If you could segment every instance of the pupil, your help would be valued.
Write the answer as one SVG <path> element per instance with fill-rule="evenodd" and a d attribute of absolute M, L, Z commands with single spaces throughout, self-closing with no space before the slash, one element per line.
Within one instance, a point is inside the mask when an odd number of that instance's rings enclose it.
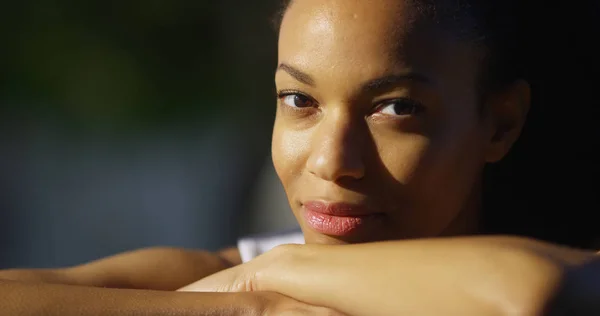
<path fill-rule="evenodd" d="M 399 115 L 406 114 L 414 114 L 414 107 L 408 104 L 406 104 L 402 102 L 395 102 L 394 105 L 394 110 L 395 114 Z"/>
<path fill-rule="evenodd" d="M 303 107 L 308 106 L 305 104 L 309 102 L 308 101 L 306 97 L 298 95 L 297 95 L 295 96 L 294 97 L 294 105 L 298 107 Z"/>

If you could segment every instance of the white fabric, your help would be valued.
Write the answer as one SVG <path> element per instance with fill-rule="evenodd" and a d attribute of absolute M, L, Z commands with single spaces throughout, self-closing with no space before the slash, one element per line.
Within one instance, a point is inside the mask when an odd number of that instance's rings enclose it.
<path fill-rule="evenodd" d="M 241 257 L 243 263 L 247 262 L 279 245 L 286 244 L 305 244 L 303 233 L 299 231 L 294 231 L 280 234 L 260 236 L 241 238 L 237 244 Z"/>

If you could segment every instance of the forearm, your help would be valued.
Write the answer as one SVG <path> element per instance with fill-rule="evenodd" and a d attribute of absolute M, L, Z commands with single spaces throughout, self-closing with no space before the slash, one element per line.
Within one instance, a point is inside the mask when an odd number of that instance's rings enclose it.
<path fill-rule="evenodd" d="M 0 281 L 4 280 L 9 281 L 17 281 L 31 283 L 49 283 L 54 284 L 77 285 L 86 285 L 93 286 L 90 284 L 85 284 L 85 280 L 78 279 L 70 269 L 11 269 L 9 270 L 0 270 Z"/>
<path fill-rule="evenodd" d="M 49 316 L 58 315 L 62 316 L 79 315 L 165 315 L 169 316 L 182 315 L 260 315 L 262 306 L 260 293 L 186 293 L 97 288 L 50 284 L 28 283 L 9 281 L 0 281 L 0 310 L 7 315 L 45 315 Z"/>
<path fill-rule="evenodd" d="M 489 242 L 478 242 L 484 239 L 444 240 L 426 240 L 340 246 L 327 246 L 309 245 L 296 247 L 293 264 L 286 265 L 279 278 L 268 278 L 274 283 L 265 288 L 314 304 L 330 307 L 352 315 L 368 315 L 417 314 L 476 315 L 490 315 L 511 313 L 522 314 L 535 314 L 534 309 L 542 308 L 542 302 L 559 283 L 561 272 L 549 265 L 531 263 L 532 258 L 507 247 L 513 240 L 509 238 L 504 241 L 500 239 L 495 247 L 491 247 Z M 573 255 L 565 261 L 580 262 L 586 255 L 573 250 Z M 505 281 L 515 279 L 515 275 L 521 277 L 520 282 L 527 282 L 527 287 Z M 530 291 L 539 284 L 539 290 Z M 546 255 L 555 255 L 550 251 Z"/>
<path fill-rule="evenodd" d="M 148 248 L 119 254 L 74 267 L 58 269 L 26 269 L 0 270 L 0 280 L 76 285 L 98 287 L 141 289 L 166 290 L 174 290 L 184 285 L 222 270 L 239 262 L 229 262 L 221 258 L 218 253 L 213 253 L 199 250 L 187 250 L 172 248 Z"/>

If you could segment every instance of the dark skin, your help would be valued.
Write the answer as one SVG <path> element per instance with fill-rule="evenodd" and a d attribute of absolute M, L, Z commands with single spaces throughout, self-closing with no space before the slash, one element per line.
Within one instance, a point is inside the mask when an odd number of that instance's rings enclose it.
<path fill-rule="evenodd" d="M 237 248 L 226 249 L 215 253 L 171 248 L 150 248 L 124 253 L 77 266 L 60 269 L 8 270 L 0 271 L 0 310 L 7 315 L 59 315 L 64 316 L 85 314 L 90 315 L 138 314 L 149 315 L 280 315 L 287 312 L 292 312 L 296 315 L 336 315 L 329 309 L 306 304 L 277 293 L 269 292 L 243 293 L 178 293 L 173 290 L 227 268 L 242 263 Z"/>
<path fill-rule="evenodd" d="M 213 253 L 203 251 L 168 248 L 149 248 L 123 253 L 81 265 L 62 269 L 16 270 L 10 270 L 0 271 L 0 278 L 10 280 L 84 286 L 129 289 L 149 289 L 167 291 L 173 291 L 189 283 L 242 262 L 236 247 Z"/>
<path fill-rule="evenodd" d="M 292 209 L 309 244 L 343 244 L 441 236 L 478 234 L 482 172 L 484 164 L 498 162 L 506 155 L 521 133 L 530 104 L 530 87 L 526 81 L 516 80 L 483 100 L 478 89 L 484 51 L 468 40 L 457 40 L 454 34 L 427 21 L 415 20 L 416 13 L 409 1 L 385 0 L 375 1 L 293 1 L 281 23 L 279 43 L 279 66 L 275 75 L 275 82 L 279 97 L 272 144 L 272 156 L 275 168 L 286 192 Z M 310 227 L 304 217 L 303 202 L 320 200 L 358 204 L 382 214 L 378 222 L 349 236 L 333 236 L 319 233 Z"/>
<path fill-rule="evenodd" d="M 420 310 L 437 306 L 431 303 L 431 292 L 441 293 L 447 304 L 459 304 L 462 292 L 456 290 L 456 283 L 478 284 L 490 275 L 487 266 L 466 258 L 474 254 L 471 240 L 447 240 L 379 245 L 373 241 L 424 237 L 474 234 L 477 230 L 481 168 L 484 164 L 502 159 L 519 135 L 529 103 L 529 85 L 518 80 L 487 99 L 482 113 L 475 88 L 479 51 L 464 43 L 454 41 L 438 29 L 423 29 L 411 34 L 407 14 L 411 10 L 400 1 L 380 0 L 376 6 L 364 1 L 327 1 L 305 0 L 296 2 L 288 12 L 281 30 L 277 89 L 303 92 L 310 106 L 298 111 L 291 92 L 281 96 L 273 141 L 273 158 L 276 169 L 309 244 L 276 256 L 271 252 L 247 265 L 227 271 L 283 273 L 274 280 L 296 280 L 289 285 L 252 280 L 257 288 L 266 288 L 317 304 L 372 316 L 379 298 L 389 295 L 381 308 L 400 302 L 394 295 L 398 295 Z M 7 305 L 0 308 L 19 314 L 35 314 L 48 305 L 59 315 L 79 314 L 84 308 L 96 315 L 135 311 L 145 314 L 210 314 L 218 311 L 225 315 L 292 312 L 296 314 L 335 313 L 272 293 L 179 293 L 167 292 L 240 262 L 236 249 L 215 254 L 171 249 L 152 249 L 125 254 L 77 267 L 60 270 L 14 271 L 0 272 L 0 278 L 16 280 L 0 282 L 0 293 Z M 533 313 L 542 309 L 565 271 L 592 257 L 591 253 L 582 254 L 558 247 L 525 240 L 512 240 L 508 249 L 503 238 L 485 241 L 480 249 L 492 265 L 492 270 L 504 286 L 490 288 L 491 298 L 506 297 L 510 308 L 493 309 L 496 315 L 513 307 Z M 345 238 L 323 235 L 303 223 L 301 202 L 317 198 L 372 204 L 387 215 L 383 224 L 375 229 Z M 427 107 L 423 115 L 396 114 L 383 100 L 412 98 Z M 365 291 L 349 302 L 333 295 L 351 289 L 345 282 L 352 277 Z M 380 80 L 411 71 L 429 79 L 417 82 Z M 368 282 L 375 280 L 389 281 L 395 275 L 397 291 L 382 290 Z M 433 278 L 432 270 L 422 269 L 424 262 L 437 263 L 445 258 Z M 507 258 L 514 262 L 499 272 L 493 264 Z M 477 300 L 467 300 L 465 306 L 451 305 L 458 310 L 479 306 Z M 410 277 L 423 291 L 402 287 Z M 460 282 L 443 282 L 446 277 L 461 275 Z M 100 289 L 92 287 L 134 288 L 139 290 Z M 336 275 L 333 267 L 350 269 Z M 398 43 L 402 43 L 403 59 L 398 56 Z M 360 245 L 332 246 L 341 243 L 364 243 Z M 245 280 L 234 274 L 233 283 Z M 51 285 L 46 283 L 64 283 L 79 286 Z M 470 315 L 486 315 L 480 309 Z M 390 315 L 389 310 L 381 309 L 381 315 Z M 309 274 L 296 268 L 308 267 Z M 378 266 L 366 272 L 364 266 Z M 354 266 L 360 260 L 369 263 Z M 526 289 L 522 283 L 536 286 Z M 322 277 L 306 278 L 316 273 Z M 316 280 L 326 284 L 309 284 Z M 486 303 L 483 310 L 492 311 Z M 216 282 L 217 287 L 228 282 Z"/>
<path fill-rule="evenodd" d="M 519 136 L 529 108 L 529 83 L 517 79 L 482 96 L 479 83 L 483 50 L 475 44 L 431 23 L 414 24 L 415 11 L 410 1 L 386 0 L 297 0 L 287 10 L 280 28 L 278 69 L 275 76 L 279 99 L 272 144 L 273 161 L 293 211 L 303 231 L 307 245 L 281 247 L 238 267 L 232 268 L 185 287 L 182 291 L 276 291 L 310 303 L 331 307 L 355 316 L 394 315 L 540 315 L 565 273 L 593 257 L 592 252 L 579 252 L 554 245 L 521 238 L 492 237 L 453 238 L 448 236 L 477 235 L 483 165 L 503 159 Z M 376 211 L 379 217 L 346 234 L 328 233 L 312 222 L 306 203 L 315 200 L 342 202 Z"/>

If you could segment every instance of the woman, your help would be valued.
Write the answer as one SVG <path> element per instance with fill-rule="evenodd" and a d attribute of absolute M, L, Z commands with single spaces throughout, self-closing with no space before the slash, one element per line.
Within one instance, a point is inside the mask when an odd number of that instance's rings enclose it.
<path fill-rule="evenodd" d="M 516 32 L 504 20 L 494 21 L 493 16 L 516 12 L 510 1 L 338 0 L 298 0 L 286 4 L 281 23 L 276 78 L 278 105 L 272 145 L 273 161 L 307 245 L 287 245 L 266 251 L 277 244 L 297 240 L 294 235 L 262 240 L 271 243 L 242 259 L 237 248 L 216 254 L 165 249 L 142 250 L 63 270 L 25 271 L 13 270 L 0 273 L 8 281 L 0 282 L 1 308 L 21 314 L 43 311 L 62 315 L 122 313 L 252 315 L 312 314 L 383 315 L 537 315 L 556 310 L 552 304 L 563 283 L 582 290 L 572 277 L 595 262 L 594 252 L 522 237 L 474 235 L 494 233 L 485 222 L 493 208 L 483 202 L 485 164 L 498 162 L 507 154 L 521 134 L 530 107 L 531 89 L 512 43 Z M 593 307 L 594 293 L 589 291 L 575 307 Z M 186 293 L 166 292 L 185 286 L 180 291 L 237 292 L 233 293 Z M 100 289 L 95 287 L 166 290 L 160 291 Z M 254 246 L 265 245 L 251 238 Z"/>

